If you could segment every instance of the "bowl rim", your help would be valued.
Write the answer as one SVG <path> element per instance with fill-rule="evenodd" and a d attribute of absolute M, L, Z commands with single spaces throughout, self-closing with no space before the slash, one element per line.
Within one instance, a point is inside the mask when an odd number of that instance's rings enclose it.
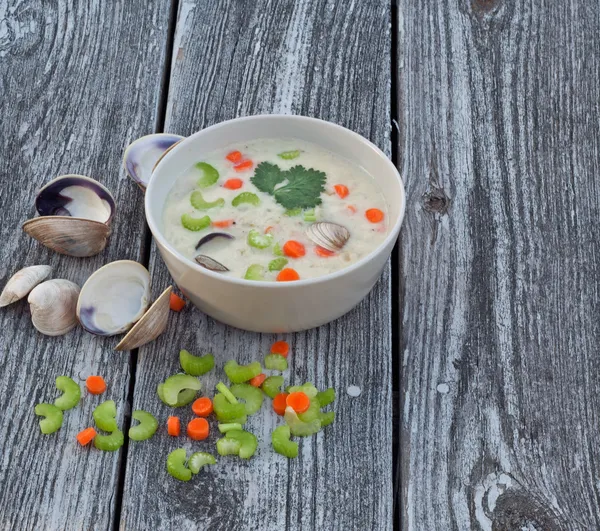
<path fill-rule="evenodd" d="M 374 249 L 359 260 L 348 266 L 325 275 L 289 282 L 258 281 L 226 276 L 203 267 L 187 258 L 173 247 L 162 234 L 151 213 L 150 200 L 155 180 L 151 178 L 145 193 L 144 203 L 146 220 L 153 236 L 162 247 L 186 266 L 207 276 L 223 282 L 244 286 L 261 287 L 270 289 L 299 288 L 329 281 L 349 274 L 362 267 L 391 243 L 397 239 L 405 215 L 406 199 L 404 184 L 397 168 L 382 150 L 373 143 L 361 135 L 349 129 L 338 124 L 317 118 L 298 115 L 276 114 L 259 114 L 226 120 L 200 130 L 184 138 L 160 160 L 152 173 L 156 172 L 168 161 L 172 158 L 177 157 L 177 152 L 195 139 L 227 126 L 233 122 L 270 120 L 274 118 L 292 121 L 301 121 L 316 124 L 325 124 L 329 127 L 340 130 L 349 135 L 357 141 L 365 145 L 377 153 L 392 172 L 397 176 L 401 194 L 398 216 L 393 226 L 384 240 Z"/>

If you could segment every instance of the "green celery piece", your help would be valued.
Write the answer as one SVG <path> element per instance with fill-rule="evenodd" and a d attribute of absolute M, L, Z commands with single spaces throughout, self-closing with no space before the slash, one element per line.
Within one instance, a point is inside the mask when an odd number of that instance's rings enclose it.
<path fill-rule="evenodd" d="M 234 360 L 228 360 L 224 366 L 224 370 L 227 376 L 232 383 L 243 383 L 251 379 L 261 373 L 262 369 L 260 362 L 255 362 L 245 365 L 240 365 Z"/>
<path fill-rule="evenodd" d="M 122 431 L 116 428 L 110 435 L 101 435 L 99 434 L 94 437 L 94 446 L 98 449 L 104 451 L 110 451 L 110 452 L 118 450 L 124 443 L 124 435 Z"/>
<path fill-rule="evenodd" d="M 173 407 L 182 407 L 187 405 L 194 401 L 197 391 L 190 389 L 184 389 L 179 392 L 177 401 L 175 405 L 168 404 L 164 398 L 163 391 L 163 385 L 162 383 L 157 386 L 157 394 L 161 401 L 166 405 Z"/>
<path fill-rule="evenodd" d="M 304 392 L 311 400 L 317 396 L 318 392 L 317 388 L 311 383 L 306 383 L 299 386 L 288 386 L 285 391 L 289 393 L 298 392 Z"/>
<path fill-rule="evenodd" d="M 298 216 L 302 213 L 302 209 L 300 208 L 292 208 L 294 209 L 289 209 L 284 212 L 284 215 L 288 217 L 293 217 Z"/>
<path fill-rule="evenodd" d="M 201 388 L 201 383 L 196 377 L 189 375 L 179 373 L 181 374 L 176 374 L 167 378 L 163 384 L 162 393 L 166 403 L 171 406 L 177 405 L 179 392 L 183 389 L 191 389 L 198 392 Z"/>
<path fill-rule="evenodd" d="M 197 190 L 191 193 L 190 202 L 193 207 L 198 210 L 207 210 L 212 208 L 221 207 L 225 206 L 225 201 L 223 198 L 219 198 L 214 201 L 210 202 L 206 201 L 200 191 Z"/>
<path fill-rule="evenodd" d="M 329 412 L 321 412 L 319 418 L 321 422 L 321 428 L 322 428 L 331 424 L 335 419 L 335 412 L 331 411 Z"/>
<path fill-rule="evenodd" d="M 218 181 L 219 177 L 219 172 L 211 165 L 205 162 L 200 162 L 195 164 L 195 167 L 203 173 L 203 174 L 197 182 L 197 185 L 201 188 L 206 188 L 213 185 Z"/>
<path fill-rule="evenodd" d="M 316 419 L 308 423 L 302 422 L 294 410 L 288 406 L 285 411 L 284 418 L 286 423 L 290 428 L 291 434 L 295 436 L 308 436 L 317 433 L 321 428 L 321 419 Z"/>
<path fill-rule="evenodd" d="M 289 426 L 285 425 L 276 428 L 272 433 L 271 438 L 273 449 L 278 453 L 288 458 L 296 458 L 298 455 L 298 443 L 290 440 L 291 434 Z"/>
<path fill-rule="evenodd" d="M 285 160 L 291 160 L 295 159 L 300 156 L 301 152 L 300 150 L 292 150 L 288 151 L 285 151 L 278 154 L 278 157 Z"/>
<path fill-rule="evenodd" d="M 235 384 L 231 386 L 230 391 L 235 397 L 244 401 L 246 415 L 252 415 L 261 409 L 260 408 L 263 402 L 263 394 L 260 389 L 251 385 L 244 383 L 239 384 Z"/>
<path fill-rule="evenodd" d="M 226 399 L 232 404 L 237 404 L 238 402 L 237 398 L 235 396 L 223 382 L 219 382 L 216 386 L 216 389 L 225 396 Z"/>
<path fill-rule="evenodd" d="M 280 256 L 280 257 L 284 256 L 284 253 L 279 243 L 275 243 L 274 247 L 273 248 L 273 254 L 276 256 Z"/>
<path fill-rule="evenodd" d="M 192 471 L 185 466 L 187 454 L 186 450 L 183 448 L 179 448 L 170 453 L 167 458 L 167 472 L 173 477 L 181 481 L 189 481 L 192 476 Z"/>
<path fill-rule="evenodd" d="M 271 271 L 279 271 L 285 267 L 288 263 L 288 259 L 281 257 L 273 259 L 269 262 L 268 266 L 268 270 Z"/>
<path fill-rule="evenodd" d="M 51 434 L 57 431 L 62 426 L 63 418 L 63 411 L 55 405 L 46 403 L 41 403 L 36 405 L 34 410 L 36 415 L 46 417 L 39 421 L 40 429 L 43 434 Z"/>
<path fill-rule="evenodd" d="M 237 441 L 241 444 L 238 454 L 240 458 L 248 459 L 254 455 L 258 445 L 258 441 L 255 435 L 249 432 L 242 430 L 231 430 L 225 434 L 225 439 Z"/>
<path fill-rule="evenodd" d="M 93 418 L 98 428 L 107 432 L 115 432 L 118 428 L 116 418 L 117 412 L 115 402 L 112 400 L 108 400 L 98 405 L 93 411 Z"/>
<path fill-rule="evenodd" d="M 304 213 L 303 217 L 305 222 L 315 222 L 316 220 L 316 215 L 314 207 L 313 209 L 307 210 Z"/>
<path fill-rule="evenodd" d="M 266 378 L 261 387 L 264 392 L 268 396 L 273 400 L 277 394 L 281 393 L 281 388 L 284 382 L 283 376 L 270 376 Z"/>
<path fill-rule="evenodd" d="M 54 405 L 63 411 L 68 410 L 74 407 L 79 403 L 81 395 L 81 388 L 74 380 L 67 376 L 58 376 L 55 382 L 57 389 L 64 393 L 54 401 Z"/>
<path fill-rule="evenodd" d="M 249 246 L 260 249 L 265 249 L 269 247 L 273 242 L 273 236 L 269 234 L 261 234 L 258 230 L 253 229 L 248 233 L 247 242 Z"/>
<path fill-rule="evenodd" d="M 133 419 L 139 422 L 138 425 L 130 427 L 128 434 L 130 439 L 137 441 L 141 441 L 146 440 L 152 437 L 158 428 L 158 420 L 151 414 L 142 410 L 137 410 L 132 413 Z"/>
<path fill-rule="evenodd" d="M 213 399 L 213 407 L 218 420 L 221 422 L 237 422 L 233 419 L 237 419 L 245 415 L 245 405 L 241 403 L 234 404 L 230 403 L 223 393 L 217 393 Z"/>
<path fill-rule="evenodd" d="M 264 364 L 266 369 L 270 370 L 285 371 L 288 367 L 286 358 L 278 354 L 268 354 L 264 359 Z"/>
<path fill-rule="evenodd" d="M 228 431 L 235 430 L 241 430 L 242 428 L 242 424 L 238 423 L 221 423 L 223 424 L 218 424 L 218 428 L 221 433 L 227 433 Z"/>
<path fill-rule="evenodd" d="M 191 456 L 188 462 L 188 466 L 193 474 L 197 474 L 203 466 L 216 464 L 216 460 L 214 456 L 209 453 L 205 452 L 194 452 Z"/>
<path fill-rule="evenodd" d="M 319 402 L 316 397 L 311 399 L 309 407 L 305 412 L 298 414 L 298 418 L 303 422 L 307 423 L 311 422 L 316 419 L 320 418 L 321 414 L 321 407 Z"/>
<path fill-rule="evenodd" d="M 260 204 L 260 200 L 258 196 L 251 192 L 242 192 L 235 197 L 232 201 L 232 206 L 237 207 L 242 204 L 249 204 L 254 206 L 258 206 Z"/>
<path fill-rule="evenodd" d="M 262 265 L 258 264 L 253 264 L 248 267 L 243 279 L 257 281 L 264 280 L 265 269 Z"/>
<path fill-rule="evenodd" d="M 214 368 L 214 357 L 211 353 L 201 356 L 196 356 L 183 349 L 180 352 L 179 358 L 181 367 L 185 373 L 194 376 L 200 376 L 205 374 Z"/>
<path fill-rule="evenodd" d="M 240 451 L 241 447 L 241 442 L 237 440 L 229 439 L 225 438 L 217 439 L 216 445 L 218 454 L 222 456 L 234 455 L 238 455 Z"/>
<path fill-rule="evenodd" d="M 231 424 L 235 424 L 244 425 L 247 421 L 247 415 L 244 414 L 237 417 L 225 419 L 219 418 L 219 415 L 215 415 L 217 416 L 217 420 L 220 422 Z"/>
<path fill-rule="evenodd" d="M 328 388 L 327 390 L 317 393 L 316 397 L 321 407 L 325 407 L 330 404 L 335 400 L 335 392 L 334 388 Z"/>
<path fill-rule="evenodd" d="M 183 227 L 189 230 L 194 232 L 202 230 L 210 226 L 211 224 L 211 220 L 209 216 L 204 216 L 200 218 L 193 218 L 190 214 L 186 213 L 181 216 L 181 222 Z"/>

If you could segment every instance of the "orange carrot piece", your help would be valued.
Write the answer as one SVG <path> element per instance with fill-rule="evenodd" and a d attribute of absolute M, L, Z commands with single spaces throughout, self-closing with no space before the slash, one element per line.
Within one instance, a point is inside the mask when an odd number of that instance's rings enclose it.
<path fill-rule="evenodd" d="M 269 226 L 267 227 L 266 227 L 264 232 L 265 234 L 269 234 L 274 227 L 273 226 Z"/>
<path fill-rule="evenodd" d="M 276 278 L 277 281 L 296 281 L 300 279 L 299 275 L 294 269 L 290 268 L 283 268 L 279 273 Z"/>
<path fill-rule="evenodd" d="M 306 251 L 304 245 L 297 241 L 293 240 L 289 240 L 283 245 L 282 249 L 285 255 L 292 258 L 299 258 L 305 255 Z"/>
<path fill-rule="evenodd" d="M 288 358 L 287 357 L 289 353 L 289 344 L 285 341 L 276 341 L 271 347 L 270 352 L 273 354 L 278 354 L 286 358 Z"/>
<path fill-rule="evenodd" d="M 168 419 L 167 424 L 167 428 L 168 434 L 175 437 L 180 435 L 180 431 L 181 429 L 180 424 L 180 420 L 178 417 L 174 416 L 169 416 Z"/>
<path fill-rule="evenodd" d="M 356 207 L 353 205 L 348 205 L 346 208 L 353 214 L 355 214 L 357 211 Z"/>
<path fill-rule="evenodd" d="M 366 218 L 372 223 L 377 223 L 381 222 L 384 218 L 384 214 L 381 210 L 376 208 L 371 208 L 373 209 L 368 209 L 365 213 Z"/>
<path fill-rule="evenodd" d="M 212 224 L 215 227 L 222 228 L 226 228 L 230 227 L 234 224 L 234 220 L 232 219 L 226 219 L 228 220 L 213 221 Z"/>
<path fill-rule="evenodd" d="M 331 251 L 320 246 L 316 246 L 315 249 L 315 254 L 316 254 L 321 257 L 325 258 L 330 257 L 335 255 L 335 253 Z"/>
<path fill-rule="evenodd" d="M 106 390 L 107 386 L 105 381 L 102 376 L 89 376 L 86 380 L 86 387 L 89 393 L 96 395 L 103 394 Z"/>
<path fill-rule="evenodd" d="M 251 169 L 253 166 L 253 162 L 250 160 L 246 160 L 244 161 L 239 163 L 234 166 L 234 170 L 238 171 L 239 172 L 245 171 Z"/>
<path fill-rule="evenodd" d="M 343 199 L 349 195 L 349 191 L 348 187 L 342 184 L 337 184 L 333 186 L 338 196 Z"/>
<path fill-rule="evenodd" d="M 233 163 L 237 163 L 241 161 L 242 157 L 242 153 L 241 152 L 236 150 L 231 152 L 226 155 L 226 159 Z"/>
<path fill-rule="evenodd" d="M 255 387 L 260 387 L 265 380 L 267 376 L 263 373 L 261 373 L 248 381 L 249 384 Z"/>
<path fill-rule="evenodd" d="M 204 418 L 195 418 L 189 422 L 187 428 L 187 433 L 190 438 L 194 440 L 205 440 L 209 435 L 209 430 L 210 432 L 208 421 Z"/>
<path fill-rule="evenodd" d="M 308 410 L 310 403 L 310 398 L 303 392 L 293 392 L 286 397 L 286 405 L 292 407 L 296 413 L 302 413 Z"/>
<path fill-rule="evenodd" d="M 79 443 L 83 446 L 85 446 L 91 442 L 97 434 L 96 430 L 92 427 L 88 427 L 77 434 L 76 438 Z"/>
<path fill-rule="evenodd" d="M 173 292 L 171 292 L 170 297 L 170 309 L 176 312 L 180 312 L 185 306 L 185 300 Z"/>
<path fill-rule="evenodd" d="M 237 178 L 231 178 L 226 181 L 223 185 L 223 187 L 224 187 L 231 190 L 236 190 L 242 187 L 243 186 L 243 182 L 241 179 Z"/>
<path fill-rule="evenodd" d="M 286 400 L 288 396 L 288 393 L 278 393 L 273 400 L 272 405 L 273 409 L 278 415 L 283 416 L 285 412 L 287 405 Z"/>
<path fill-rule="evenodd" d="M 208 417 L 213 411 L 213 404 L 210 398 L 206 397 L 201 397 L 194 401 L 192 405 L 192 409 L 195 414 L 200 417 Z"/>

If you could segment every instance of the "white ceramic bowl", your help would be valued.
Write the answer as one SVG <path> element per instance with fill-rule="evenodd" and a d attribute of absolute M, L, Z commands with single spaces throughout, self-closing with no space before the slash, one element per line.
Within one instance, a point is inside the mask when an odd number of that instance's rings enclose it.
<path fill-rule="evenodd" d="M 186 138 L 169 151 L 156 166 L 145 195 L 145 207 L 148 224 L 170 273 L 181 291 L 203 312 L 224 323 L 250 331 L 279 333 L 304 330 L 327 323 L 345 314 L 360 302 L 370 291 L 378 279 L 397 239 L 405 210 L 405 194 L 401 179 L 395 167 L 382 151 L 363 137 L 347 129 L 329 122 L 307 117 L 284 115 L 259 115 L 231 120 L 209 127 Z M 201 157 L 202 153 L 221 148 L 232 143 L 242 142 L 265 137 L 296 138 L 316 143 L 362 167 L 376 179 L 388 202 L 390 231 L 383 243 L 368 255 L 345 269 L 317 278 L 282 283 L 278 282 L 252 281 L 226 276 L 206 269 L 186 258 L 171 245 L 161 233 L 163 208 L 167 196 L 177 178 Z"/>

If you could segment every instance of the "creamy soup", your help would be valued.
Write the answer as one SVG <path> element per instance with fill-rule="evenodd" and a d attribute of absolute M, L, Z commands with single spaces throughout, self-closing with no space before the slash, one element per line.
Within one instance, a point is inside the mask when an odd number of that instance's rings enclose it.
<path fill-rule="evenodd" d="M 203 154 L 198 162 L 177 179 L 166 200 L 163 217 L 163 234 L 170 243 L 185 256 L 217 271 L 220 264 L 228 268 L 222 274 L 253 280 L 279 281 L 305 279 L 325 275 L 346 267 L 370 253 L 382 243 L 389 230 L 388 212 L 383 194 L 369 174 L 347 160 L 312 143 L 291 139 L 259 139 L 229 146 L 223 149 Z M 327 235 L 334 234 L 333 242 L 328 245 L 319 245 L 310 237 L 312 224 L 321 222 L 336 224 L 317 226 Z M 205 238 L 214 233 L 224 234 L 232 238 L 218 236 Z"/>

